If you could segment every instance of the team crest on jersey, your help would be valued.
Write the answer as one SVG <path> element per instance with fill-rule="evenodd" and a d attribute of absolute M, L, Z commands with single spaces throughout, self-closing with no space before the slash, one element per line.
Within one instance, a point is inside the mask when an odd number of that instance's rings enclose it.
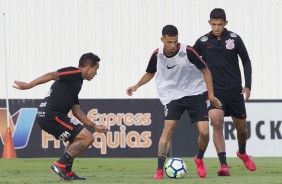
<path fill-rule="evenodd" d="M 165 58 L 164 57 L 164 54 L 160 54 L 162 53 L 158 54 L 158 58 L 161 59 Z"/>
<path fill-rule="evenodd" d="M 178 55 L 181 57 L 185 57 L 186 55 L 186 53 L 182 51 L 181 52 L 180 51 Z"/>
<path fill-rule="evenodd" d="M 200 41 L 205 42 L 209 39 L 208 38 L 207 36 L 203 36 L 200 40 Z"/>
<path fill-rule="evenodd" d="M 237 34 L 232 32 L 231 34 L 230 32 L 230 36 L 233 37 L 238 37 L 238 35 Z"/>
<path fill-rule="evenodd" d="M 235 46 L 234 41 L 233 39 L 229 39 L 225 41 L 226 43 L 226 49 L 232 50 L 232 48 L 233 50 Z"/>

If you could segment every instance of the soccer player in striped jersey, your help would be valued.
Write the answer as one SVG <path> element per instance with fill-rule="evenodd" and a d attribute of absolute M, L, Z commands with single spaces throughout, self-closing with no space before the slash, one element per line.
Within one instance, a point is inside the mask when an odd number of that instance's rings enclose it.
<path fill-rule="evenodd" d="M 47 95 L 40 104 L 37 113 L 37 121 L 40 127 L 45 131 L 53 135 L 56 139 L 60 139 L 68 143 L 65 149 L 65 151 L 61 158 L 51 165 L 51 170 L 60 176 L 63 180 L 85 180 L 85 178 L 77 176 L 72 170 L 72 167 L 74 159 L 89 147 L 94 142 L 93 134 L 88 131 L 84 126 L 85 125 L 93 129 L 97 132 L 105 132 L 109 129 L 103 125 L 97 125 L 89 119 L 87 117 L 80 108 L 78 97 L 80 91 L 84 80 L 90 81 L 97 74 L 100 58 L 92 53 L 86 53 L 81 56 L 78 67 L 66 67 L 53 72 L 50 72 L 28 83 L 19 81 L 14 81 L 14 87 L 21 90 L 25 90 L 47 82 L 51 80 L 55 81 L 52 85 Z M 71 109 L 73 114 L 82 124 L 68 117 L 68 114 Z"/>
<path fill-rule="evenodd" d="M 147 83 L 155 76 L 155 81 L 157 90 L 160 100 L 164 106 L 165 119 L 163 131 L 159 141 L 158 150 L 158 167 L 154 179 L 163 179 L 164 172 L 163 169 L 167 154 L 167 146 L 174 131 L 177 122 L 185 110 L 188 112 L 191 119 L 191 123 L 196 123 L 199 131 L 198 143 L 199 147 L 198 152 L 194 159 L 197 166 L 198 175 L 202 178 L 206 177 L 206 169 L 203 161 L 203 157 L 209 141 L 209 121 L 207 108 L 210 102 L 215 106 L 219 108 L 221 107 L 221 103 L 214 95 L 213 91 L 212 78 L 209 70 L 205 63 L 193 48 L 184 44 L 178 42 L 178 31 L 176 27 L 172 25 L 167 25 L 163 27 L 161 40 L 163 44 L 160 48 L 156 49 L 153 53 L 150 60 L 145 73 L 136 85 L 132 86 L 127 89 L 127 94 L 131 96 L 139 87 Z"/>

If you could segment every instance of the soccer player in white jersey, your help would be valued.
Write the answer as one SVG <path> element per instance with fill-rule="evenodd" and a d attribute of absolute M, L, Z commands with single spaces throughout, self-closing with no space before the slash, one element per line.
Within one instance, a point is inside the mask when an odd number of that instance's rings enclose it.
<path fill-rule="evenodd" d="M 196 164 L 199 177 L 205 178 L 206 174 L 206 169 L 203 161 L 203 157 L 209 141 L 209 127 L 208 122 L 209 120 L 207 107 L 211 101 L 214 106 L 221 107 L 221 102 L 214 96 L 213 89 L 212 78 L 209 70 L 205 62 L 201 59 L 193 48 L 184 44 L 178 43 L 178 31 L 176 27 L 172 25 L 167 25 L 163 27 L 161 40 L 163 44 L 160 48 L 155 50 L 152 55 L 145 73 L 136 85 L 132 86 L 127 89 L 127 94 L 131 96 L 139 87 L 147 83 L 155 76 L 156 86 L 160 100 L 164 106 L 165 119 L 163 131 L 159 141 L 158 150 L 158 167 L 154 179 L 163 179 L 164 172 L 163 167 L 166 159 L 168 142 L 170 140 L 176 126 L 177 121 L 185 110 L 188 112 L 191 119 L 191 123 L 196 123 L 199 131 L 198 143 L 199 147 L 198 152 L 194 159 Z"/>

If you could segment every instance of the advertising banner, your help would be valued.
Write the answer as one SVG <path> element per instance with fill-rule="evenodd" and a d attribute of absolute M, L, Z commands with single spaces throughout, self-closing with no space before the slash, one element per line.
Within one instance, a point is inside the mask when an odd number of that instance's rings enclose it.
<path fill-rule="evenodd" d="M 124 100 L 120 99 L 112 100 L 94 100 L 82 99 L 80 103 L 82 111 L 93 121 L 98 124 L 106 124 L 111 130 L 105 133 L 98 133 L 89 129 L 93 134 L 95 142 L 80 156 L 84 157 L 153 157 L 157 155 L 157 148 L 158 142 L 163 126 L 163 108 L 159 100 L 148 100 L 144 99 L 140 100 Z M 41 130 L 37 123 L 35 118 L 40 100 L 9 100 L 10 106 L 10 128 L 14 142 L 15 149 L 18 157 L 51 157 L 60 155 L 63 153 L 65 146 L 63 141 L 54 139 L 54 137 Z M 2 154 L 7 125 L 5 101 L 1 99 L 0 104 L 0 137 L 1 139 L 0 150 Z M 71 112 L 68 116 L 72 117 Z"/>
<path fill-rule="evenodd" d="M 94 143 L 80 157 L 157 157 L 157 150 L 159 138 L 162 132 L 164 121 L 163 107 L 158 99 L 100 99 L 96 100 L 90 99 L 81 99 L 80 104 L 83 112 L 93 121 L 98 124 L 106 124 L 111 130 L 106 133 L 97 133 L 90 129 L 94 137 Z M 37 108 L 40 103 L 40 100 L 13 99 L 9 101 L 10 110 L 8 118 L 16 152 L 18 158 L 45 157 L 57 157 L 61 155 L 65 147 L 64 141 L 54 139 L 54 137 L 41 130 L 36 121 Z M 247 122 L 248 132 L 247 151 L 250 155 L 262 157 L 282 156 L 282 117 L 281 113 L 282 105 L 282 101 L 251 101 L 246 103 L 247 113 Z M 192 157 L 196 155 L 198 148 L 197 140 L 198 138 L 198 132 L 196 124 L 191 124 L 189 116 L 186 111 L 178 122 L 171 142 L 168 156 L 179 157 Z M 236 130 L 230 117 L 225 118 L 225 126 L 224 131 L 227 155 L 229 157 L 235 157 L 238 148 Z M 6 105 L 5 100 L 0 100 L 0 153 L 2 153 L 7 126 Z M 212 127 L 210 124 L 210 142 L 204 157 L 217 157 L 212 138 Z M 73 117 L 70 112 L 69 117 Z"/>
<path fill-rule="evenodd" d="M 265 100 L 254 100 L 247 103 L 246 102 L 247 118 L 248 137 L 246 149 L 247 153 L 253 156 L 260 157 L 281 157 L 282 155 L 282 110 L 282 101 L 276 100 L 269 101 Z M 225 127 L 224 131 L 226 148 L 226 153 L 228 157 L 236 157 L 236 153 L 238 149 L 237 136 L 237 132 L 233 124 L 232 119 L 228 117 L 229 118 L 225 118 Z M 205 154 L 206 157 L 216 157 L 217 155 L 213 144 L 212 137 L 212 128 L 210 125 L 210 133 L 211 137 L 209 145 L 206 153 Z"/>

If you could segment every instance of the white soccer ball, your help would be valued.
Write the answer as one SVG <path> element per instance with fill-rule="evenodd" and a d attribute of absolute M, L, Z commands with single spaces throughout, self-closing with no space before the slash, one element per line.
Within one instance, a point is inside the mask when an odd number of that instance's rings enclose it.
<path fill-rule="evenodd" d="M 182 178 L 186 173 L 186 166 L 185 162 L 182 159 L 178 158 L 172 158 L 168 160 L 165 164 L 165 172 L 168 177 L 173 178 Z"/>

